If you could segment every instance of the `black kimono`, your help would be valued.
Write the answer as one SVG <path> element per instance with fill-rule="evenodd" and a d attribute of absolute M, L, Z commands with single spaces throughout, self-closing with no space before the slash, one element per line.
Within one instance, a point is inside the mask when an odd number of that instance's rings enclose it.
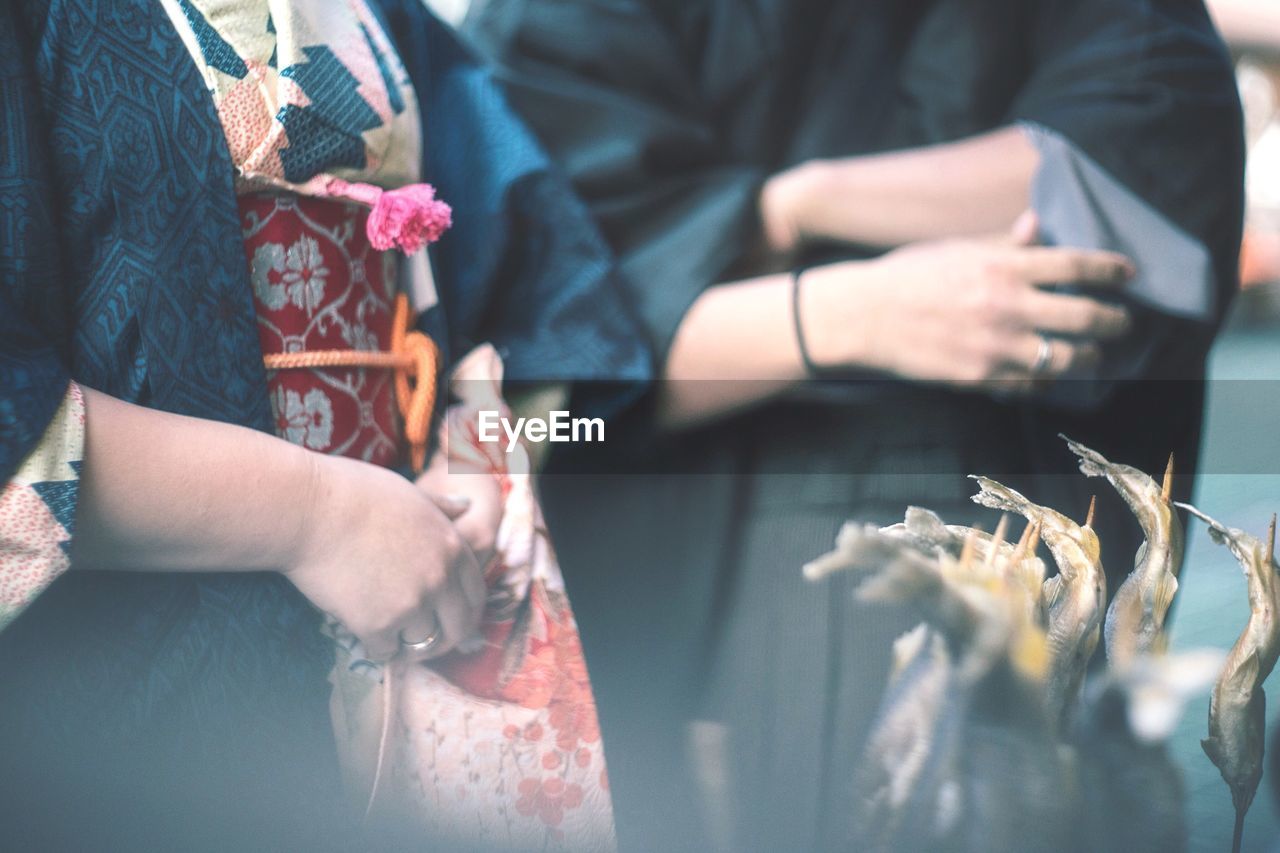
<path fill-rule="evenodd" d="M 493 0 L 473 7 L 463 30 L 504 68 L 506 90 L 583 194 L 618 253 L 654 345 L 664 353 L 686 310 L 706 287 L 728 278 L 759 241 L 757 194 L 766 177 L 799 162 L 939 143 L 1013 124 L 1021 125 L 1042 155 L 1032 194 L 1047 243 L 1123 250 L 1142 271 L 1124 295 L 1137 318 L 1133 335 L 1106 353 L 1107 382 L 1071 382 L 1036 399 L 1009 401 L 887 382 L 854 382 L 829 400 L 783 400 L 695 434 L 654 442 L 647 465 L 667 475 L 574 477 L 546 486 L 598 691 L 622 843 L 638 850 L 693 846 L 693 827 L 725 823 L 735 849 L 810 849 L 846 839 L 853 761 L 881 688 L 891 638 L 907 623 L 899 616 L 856 608 L 842 580 L 817 588 L 800 580 L 800 563 L 828 549 L 840 523 L 851 516 L 887 524 L 911 502 L 931 506 L 955 523 L 979 520 L 964 474 L 982 471 L 1006 479 L 1040 502 L 1083 516 L 1090 490 L 1056 433 L 1063 432 L 1144 470 L 1162 470 L 1169 451 L 1178 458 L 1177 492 L 1189 494 L 1198 449 L 1206 353 L 1236 282 L 1242 206 L 1242 138 L 1239 107 L 1229 60 L 1199 0 L 560 0 Z M 1099 524 L 1113 589 L 1131 564 L 1140 533 L 1117 497 L 1101 490 Z M 681 775 L 688 720 L 713 721 L 698 728 L 695 771 Z M 690 805 L 718 786 L 732 793 L 702 815 Z M 812 262 L 856 252 L 833 246 L 806 259 Z"/>

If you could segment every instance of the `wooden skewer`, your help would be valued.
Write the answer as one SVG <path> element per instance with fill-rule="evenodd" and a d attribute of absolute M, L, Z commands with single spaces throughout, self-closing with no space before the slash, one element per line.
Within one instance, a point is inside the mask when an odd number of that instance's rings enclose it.
<path fill-rule="evenodd" d="M 1093 495 L 1091 500 L 1086 518 L 1084 524 L 1085 527 L 1092 528 L 1096 512 L 1096 495 Z"/>
<path fill-rule="evenodd" d="M 999 551 L 1000 547 L 1004 544 L 1009 522 L 1008 514 L 1002 514 L 993 535 L 990 546 L 984 565 L 985 568 L 989 568 L 994 565 L 996 557 Z"/>
<path fill-rule="evenodd" d="M 1010 563 L 1015 566 L 1022 562 L 1035 556 L 1035 551 L 1039 544 L 1040 520 L 1038 519 L 1033 523 L 1027 524 L 1011 558 Z"/>
<path fill-rule="evenodd" d="M 1169 457 L 1163 480 L 1162 489 L 1162 499 L 1167 504 L 1171 502 L 1173 481 L 1174 465 L 1174 455 L 1172 452 Z"/>
<path fill-rule="evenodd" d="M 1040 536 L 1042 528 L 1042 519 L 1037 519 L 1033 525 L 1027 551 L 1027 558 L 1034 557 L 1038 548 L 1040 540 Z"/>
<path fill-rule="evenodd" d="M 976 543 L 977 535 L 981 528 L 971 528 L 967 535 L 959 557 L 959 565 L 962 567 L 968 567 L 972 561 L 976 548 Z"/>
<path fill-rule="evenodd" d="M 1266 564 L 1271 565 L 1274 561 L 1277 524 L 1277 516 L 1274 512 L 1268 529 L 1266 553 Z"/>
<path fill-rule="evenodd" d="M 1016 565 L 1027 557 L 1027 549 L 1032 533 L 1032 523 L 1027 523 L 1016 545 L 1010 560 L 1011 564 Z"/>

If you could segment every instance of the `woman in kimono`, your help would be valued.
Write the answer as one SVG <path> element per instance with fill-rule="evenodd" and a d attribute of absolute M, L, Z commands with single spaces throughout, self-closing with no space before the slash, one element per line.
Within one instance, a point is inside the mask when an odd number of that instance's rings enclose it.
<path fill-rule="evenodd" d="M 528 383 L 645 379 L 647 358 L 615 289 L 607 253 L 587 218 L 483 73 L 418 3 L 296 0 L 21 0 L 0 10 L 0 542 L 0 794 L 6 844 L 27 849 L 352 849 L 357 811 L 344 806 L 329 701 L 336 637 L 366 665 L 438 659 L 474 635 L 485 606 L 486 574 L 504 505 L 499 479 L 456 474 L 430 439 L 436 381 L 474 344 L 490 340 L 504 357 L 507 378 Z M 573 393 L 578 409 L 607 415 L 625 396 Z M 451 721 L 440 736 L 468 737 Z M 429 260 L 422 248 L 444 236 Z"/>
<path fill-rule="evenodd" d="M 490 1 L 474 5 L 462 30 L 500 65 L 509 96 L 573 179 L 615 249 L 667 379 L 653 399 L 654 442 L 642 460 L 582 459 L 577 476 L 543 481 L 597 685 L 610 756 L 620 841 L 635 850 L 693 847 L 703 826 L 730 850 L 837 847 L 847 838 L 854 763 L 883 685 L 890 640 L 911 624 L 894 613 L 855 606 L 846 578 L 807 586 L 798 568 L 827 549 L 845 519 L 893 523 L 908 503 L 932 507 L 953 523 L 977 522 L 964 473 L 984 472 L 1011 481 L 1041 502 L 1083 514 L 1090 499 L 1058 432 L 1151 471 L 1176 452 L 1179 492 L 1187 494 L 1196 465 L 1206 353 L 1236 281 L 1241 219 L 1242 128 L 1230 64 L 1200 2 L 1193 0 L 920 0 Z M 1132 564 L 1138 529 L 1105 522 L 1105 563 L 1118 576 Z M 1124 507 L 1101 494 L 1099 519 L 1126 518 Z M 617 477 L 636 468 L 674 476 Z"/>

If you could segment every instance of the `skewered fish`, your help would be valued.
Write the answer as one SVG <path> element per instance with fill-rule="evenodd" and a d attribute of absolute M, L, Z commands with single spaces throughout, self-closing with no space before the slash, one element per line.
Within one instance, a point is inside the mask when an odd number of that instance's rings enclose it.
<path fill-rule="evenodd" d="M 1162 627 L 1178 587 L 1178 574 L 1184 553 L 1184 530 L 1171 501 L 1173 466 L 1173 456 L 1169 460 L 1162 485 L 1137 468 L 1110 462 L 1099 453 L 1061 436 L 1080 459 L 1079 470 L 1088 477 L 1106 477 L 1136 516 L 1146 539 L 1136 554 L 1133 570 L 1118 589 L 1107 612 L 1104 628 L 1107 659 L 1117 666 L 1125 666 L 1137 655 L 1163 650 L 1167 646 Z M 1121 624 L 1131 625 L 1131 631 L 1118 631 Z M 1131 618 L 1120 618 L 1127 613 Z"/>
<path fill-rule="evenodd" d="M 939 549 L 957 558 L 971 534 L 977 538 L 986 537 L 984 533 L 975 529 L 957 525 L 947 525 L 934 511 L 910 505 L 905 512 L 904 521 L 880 529 L 885 534 L 908 541 L 919 550 L 932 554 Z"/>
<path fill-rule="evenodd" d="M 1056 511 L 1033 503 L 1016 491 L 985 477 L 973 476 L 981 490 L 973 498 L 974 502 L 987 507 L 1019 514 L 1040 526 L 1040 533 L 1057 564 L 1060 573 L 1043 584 L 1048 617 L 1048 643 L 1050 667 L 1046 691 L 1046 703 L 1052 718 L 1063 728 L 1068 723 L 1071 708 L 1079 695 L 1086 669 L 1099 641 L 1106 597 L 1106 580 L 1100 557 L 1100 545 L 1092 526 L 1095 502 L 1084 525 L 1079 525 Z"/>
<path fill-rule="evenodd" d="M 859 599 L 913 605 L 925 620 L 894 643 L 891 676 L 855 777 L 854 849 L 872 851 L 1063 851 L 1085 849 L 1108 853 L 1176 853 L 1185 849 L 1182 779 L 1165 746 L 1187 699 L 1206 688 L 1221 667 L 1221 652 L 1142 656 L 1093 684 L 1070 731 L 1060 727 L 1044 699 L 1051 664 L 1044 629 L 1030 619 L 1018 580 L 1008 567 L 1025 564 L 1039 525 L 1058 531 L 1060 552 L 1071 554 L 1077 579 L 1094 573 L 1097 547 L 1088 522 L 1081 529 L 989 480 L 983 490 L 1037 519 L 1015 546 L 1004 542 L 1005 517 L 994 535 L 947 525 L 927 510 L 910 509 L 903 524 L 882 529 L 851 523 L 840 532 L 835 551 L 804 567 L 811 580 L 842 570 L 857 574 Z M 1094 647 L 1100 631 L 1100 611 L 1092 612 Z"/>
<path fill-rule="evenodd" d="M 1186 850 L 1185 795 L 1181 773 L 1166 744 L 1178 725 L 1187 702 L 1210 688 L 1225 658 L 1219 650 L 1203 649 L 1179 653 L 1137 657 L 1124 670 L 1112 670 L 1090 684 L 1068 741 L 1074 761 L 1070 776 L 1079 785 L 1083 801 L 1079 806 L 1079 835 L 1071 849 L 1123 853 L 1179 853 Z"/>
<path fill-rule="evenodd" d="M 1178 505 L 1205 522 L 1214 541 L 1227 547 L 1240 564 L 1246 576 L 1251 614 L 1247 624 L 1230 652 L 1212 695 L 1209 714 L 1209 736 L 1201 742 L 1205 753 L 1217 767 L 1231 791 L 1236 817 L 1233 850 L 1240 850 L 1244 818 L 1253 800 L 1262 775 L 1265 732 L 1265 694 L 1262 685 L 1273 669 L 1280 654 L 1280 587 L 1274 555 L 1276 520 L 1273 516 L 1266 543 L 1240 529 L 1228 528 L 1187 504 Z"/>
<path fill-rule="evenodd" d="M 1055 793 L 1060 780 L 1057 750 L 1040 699 L 1046 662 L 1043 631 L 1023 618 L 1017 589 L 991 559 L 976 558 L 977 533 L 970 533 L 959 560 L 945 552 L 928 554 L 911 542 L 869 526 L 847 525 L 840 535 L 836 551 L 805 567 L 810 579 L 846 569 L 861 575 L 860 599 L 915 604 L 925 621 L 895 643 L 892 675 L 856 779 L 858 850 L 1067 849 L 1072 820 Z M 993 556 L 1004 546 L 1000 530 L 990 541 Z M 1021 809 L 1007 806 L 1021 799 Z"/>
<path fill-rule="evenodd" d="M 1044 599 L 1045 565 L 1035 554 L 1040 538 L 1038 524 L 1028 524 L 1017 544 L 1006 542 L 1002 533 L 988 534 L 977 528 L 945 524 L 937 514 L 929 510 L 913 506 L 907 509 L 903 522 L 881 528 L 881 532 L 907 542 L 928 555 L 936 555 L 939 551 L 958 558 L 967 543 L 971 543 L 979 560 L 991 562 L 1019 584 L 1026 598 L 1026 607 L 1031 619 L 1037 624 L 1044 625 L 1047 618 Z"/>

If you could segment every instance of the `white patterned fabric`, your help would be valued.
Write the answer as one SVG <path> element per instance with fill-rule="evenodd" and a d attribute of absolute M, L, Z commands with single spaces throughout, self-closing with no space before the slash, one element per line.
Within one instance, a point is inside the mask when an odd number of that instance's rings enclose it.
<path fill-rule="evenodd" d="M 68 550 L 72 533 L 81 466 L 84 454 L 84 404 L 81 389 L 71 382 L 62 403 L 39 443 L 0 491 L 0 629 L 4 628 L 69 566 Z"/>
<path fill-rule="evenodd" d="M 504 493 L 503 515 L 497 538 L 497 555 L 485 570 L 489 591 L 482 635 L 473 647 L 427 665 L 396 662 L 379 667 L 362 658 L 360 645 L 334 625 L 339 641 L 333 708 L 340 755 L 357 794 L 369 800 L 372 817 L 419 826 L 426 837 L 499 851 L 613 851 L 615 844 L 605 754 L 582 646 L 556 557 L 533 487 L 528 458 L 522 446 L 509 455 L 498 445 L 480 443 L 476 416 L 480 410 L 507 411 L 500 395 L 501 360 L 487 345 L 469 354 L 454 373 L 451 391 L 460 402 L 451 407 L 440 430 L 450 469 L 497 477 Z"/>
<path fill-rule="evenodd" d="M 332 177 L 392 189 L 418 181 L 422 154 L 417 101 L 399 57 L 364 0 L 161 0 L 206 80 L 223 126 L 241 193 L 277 187 L 305 195 L 329 195 L 328 182 Z"/>

